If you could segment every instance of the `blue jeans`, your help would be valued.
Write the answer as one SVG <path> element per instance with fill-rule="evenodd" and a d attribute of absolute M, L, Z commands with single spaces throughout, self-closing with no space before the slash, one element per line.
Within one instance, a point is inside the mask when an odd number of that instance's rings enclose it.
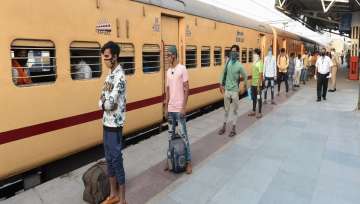
<path fill-rule="evenodd" d="M 116 177 L 118 184 L 121 185 L 125 184 L 125 173 L 123 164 L 122 151 L 123 137 L 122 132 L 122 128 L 121 128 L 117 131 L 107 129 L 109 128 L 104 128 L 103 133 L 103 140 L 104 144 L 105 158 L 107 163 L 108 175 L 110 177 Z"/>
<path fill-rule="evenodd" d="M 301 77 L 301 81 L 307 81 L 308 79 L 308 71 L 305 67 L 303 70 L 302 68 Z"/>
<path fill-rule="evenodd" d="M 187 130 L 186 125 L 186 121 L 184 117 L 178 112 L 169 112 L 168 115 L 168 124 L 169 140 L 170 142 L 170 139 L 175 137 L 176 133 L 176 128 L 178 124 L 179 126 L 179 134 L 184 141 L 186 146 L 186 161 L 189 162 L 191 161 L 191 156 L 190 145 Z"/>

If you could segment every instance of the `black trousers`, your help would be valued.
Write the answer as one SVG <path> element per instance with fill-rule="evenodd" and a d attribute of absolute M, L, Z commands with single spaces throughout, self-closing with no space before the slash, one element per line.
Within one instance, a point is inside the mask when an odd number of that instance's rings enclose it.
<path fill-rule="evenodd" d="M 279 71 L 277 80 L 278 86 L 278 92 L 280 92 L 281 82 L 284 81 L 285 83 L 286 91 L 287 93 L 289 89 L 288 80 L 288 74 L 286 73 L 280 72 Z"/>
<path fill-rule="evenodd" d="M 330 73 L 324 74 L 317 73 L 317 98 L 320 99 L 322 98 L 320 97 L 326 98 L 327 91 L 328 85 L 328 83 L 329 79 L 327 78 L 329 74 Z"/>
<path fill-rule="evenodd" d="M 258 105 L 259 109 L 259 113 L 261 113 L 262 105 L 262 100 L 261 87 L 260 90 L 258 90 L 257 86 L 251 86 L 252 99 L 253 103 L 253 111 L 256 112 L 256 108 L 257 102 L 259 102 Z M 260 98 L 258 100 L 257 95 L 259 94 Z M 257 92 L 259 91 L 259 93 Z"/>

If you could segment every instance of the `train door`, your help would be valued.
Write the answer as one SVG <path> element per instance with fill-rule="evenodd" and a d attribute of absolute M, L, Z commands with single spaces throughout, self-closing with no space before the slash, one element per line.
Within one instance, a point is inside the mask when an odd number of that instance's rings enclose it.
<path fill-rule="evenodd" d="M 167 69 L 168 71 L 170 65 L 167 58 L 168 48 L 168 47 L 172 45 L 176 46 L 178 53 L 178 59 L 180 54 L 179 45 L 179 19 L 177 18 L 163 15 L 161 18 L 161 29 L 162 47 L 163 59 L 162 63 L 163 81 L 163 93 L 165 96 L 165 89 L 166 77 Z M 167 107 L 163 107 L 165 111 L 165 109 Z"/>

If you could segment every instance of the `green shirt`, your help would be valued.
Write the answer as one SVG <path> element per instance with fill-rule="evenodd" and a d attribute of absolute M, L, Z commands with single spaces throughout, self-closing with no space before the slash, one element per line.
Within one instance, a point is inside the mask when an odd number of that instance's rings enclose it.
<path fill-rule="evenodd" d="M 234 62 L 234 63 L 230 61 L 229 63 L 227 62 L 226 61 L 227 67 L 227 74 L 225 84 L 225 90 L 229 91 L 238 92 L 239 92 L 240 74 L 246 83 L 247 79 L 247 75 L 245 70 L 242 64 L 238 61 Z M 221 75 L 220 80 L 220 84 L 222 84 L 224 73 L 226 68 L 226 64 L 225 67 Z"/>
<path fill-rule="evenodd" d="M 264 65 L 260 59 L 259 61 L 253 64 L 252 65 L 252 86 L 258 86 L 259 84 L 260 74 L 264 73 L 263 72 Z"/>

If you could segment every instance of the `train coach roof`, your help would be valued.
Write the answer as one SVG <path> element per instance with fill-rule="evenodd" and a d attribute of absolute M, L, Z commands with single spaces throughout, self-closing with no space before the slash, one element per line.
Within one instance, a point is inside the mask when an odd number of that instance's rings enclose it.
<path fill-rule="evenodd" d="M 209 19 L 214 20 L 221 22 L 248 28 L 262 32 L 271 33 L 272 35 L 272 30 L 270 26 L 266 24 L 257 21 L 234 13 L 230 11 L 225 10 L 209 4 L 207 4 L 197 0 L 131 0 L 134 1 L 149 4 L 169 9 Z"/>

